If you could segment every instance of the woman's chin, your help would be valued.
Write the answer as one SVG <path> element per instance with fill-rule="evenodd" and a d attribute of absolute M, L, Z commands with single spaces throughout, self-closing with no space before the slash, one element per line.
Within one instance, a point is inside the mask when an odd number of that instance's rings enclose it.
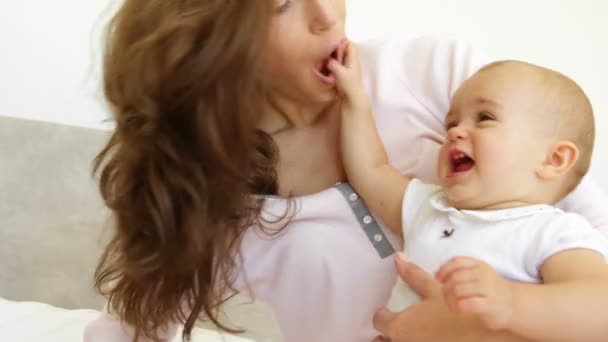
<path fill-rule="evenodd" d="M 335 87 L 329 87 L 318 86 L 309 90 L 307 97 L 302 99 L 306 103 L 316 103 L 320 105 L 328 104 L 334 101 L 337 97 L 337 92 Z"/>

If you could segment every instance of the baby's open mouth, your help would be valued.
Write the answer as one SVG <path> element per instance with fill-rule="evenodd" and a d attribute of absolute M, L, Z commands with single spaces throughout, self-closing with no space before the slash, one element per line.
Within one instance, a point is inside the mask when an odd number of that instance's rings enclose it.
<path fill-rule="evenodd" d="M 465 153 L 457 149 L 452 149 L 449 154 L 450 168 L 450 173 L 459 173 L 468 171 L 474 167 L 475 161 L 469 156 Z"/>

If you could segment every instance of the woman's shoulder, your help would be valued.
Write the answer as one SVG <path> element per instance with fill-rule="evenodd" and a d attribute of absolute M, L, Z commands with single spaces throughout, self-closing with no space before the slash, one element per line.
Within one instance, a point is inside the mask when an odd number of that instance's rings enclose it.
<path fill-rule="evenodd" d="M 492 61 L 484 52 L 467 42 L 438 36 L 396 36 L 388 38 L 363 41 L 356 44 L 358 48 L 362 65 L 371 72 L 380 73 L 390 73 L 398 76 L 403 81 L 413 86 L 417 82 L 424 85 L 430 82 L 434 85 L 454 91 L 460 84 L 483 66 Z"/>
<path fill-rule="evenodd" d="M 442 122 L 443 118 L 449 107 L 449 102 L 456 89 L 467 79 L 483 66 L 491 61 L 483 52 L 474 48 L 467 42 L 436 36 L 399 36 L 389 38 L 364 41 L 356 44 L 359 52 L 364 80 L 372 97 L 379 101 L 414 101 L 429 111 Z"/>
<path fill-rule="evenodd" d="M 444 89 L 448 89 L 453 92 L 468 78 L 483 66 L 492 61 L 482 50 L 475 48 L 468 42 L 437 36 L 396 36 L 388 38 L 364 41 L 356 43 L 361 57 L 361 63 L 365 69 L 379 74 L 388 73 L 395 75 L 410 86 L 414 87 L 418 85 L 438 87 Z"/>
<path fill-rule="evenodd" d="M 453 60 L 465 63 L 471 60 L 476 60 L 483 64 L 489 63 L 489 59 L 480 49 L 475 47 L 467 41 L 440 36 L 430 35 L 415 36 L 401 35 L 395 35 L 390 37 L 370 39 L 354 42 L 355 46 L 360 50 L 363 55 L 370 56 L 376 56 L 376 58 L 388 57 L 392 58 L 409 57 L 405 62 L 429 62 L 429 57 L 431 62 L 440 60 L 447 61 Z"/>

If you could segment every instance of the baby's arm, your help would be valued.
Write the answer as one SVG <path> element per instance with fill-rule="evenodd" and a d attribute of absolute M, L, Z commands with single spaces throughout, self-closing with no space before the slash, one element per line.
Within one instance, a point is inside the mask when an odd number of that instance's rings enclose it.
<path fill-rule="evenodd" d="M 369 100 L 362 83 L 360 67 L 357 53 L 353 46 L 347 46 L 345 54 L 345 63 L 341 66 L 335 59 L 330 62 L 329 67 L 337 81 L 337 87 L 342 96 L 341 149 L 343 162 L 349 181 L 364 200 L 367 205 L 387 226 L 398 234 L 402 232 L 402 220 L 401 211 L 403 198 L 409 179 L 401 174 L 389 164 L 387 154 L 377 132 Z"/>
<path fill-rule="evenodd" d="M 544 284 L 528 284 L 508 282 L 502 278 L 488 265 L 483 262 L 469 258 L 454 258 L 441 267 L 436 277 L 444 284 L 444 295 L 450 308 L 456 311 L 477 314 L 490 329 L 508 331 L 532 340 L 545 341 L 604 341 L 608 335 L 608 326 L 605 314 L 608 303 L 608 266 L 604 258 L 600 253 L 586 249 L 570 249 L 551 256 L 545 261 L 540 270 Z"/>
<path fill-rule="evenodd" d="M 515 315 L 510 329 L 535 340 L 568 341 L 605 341 L 608 337 L 608 319 L 605 314 L 608 307 L 608 266 L 603 256 L 595 251 L 581 249 L 572 249 L 557 254 L 546 260 L 541 269 L 544 285 L 535 285 L 513 284 Z M 556 340 L 556 335 L 562 336 Z"/>

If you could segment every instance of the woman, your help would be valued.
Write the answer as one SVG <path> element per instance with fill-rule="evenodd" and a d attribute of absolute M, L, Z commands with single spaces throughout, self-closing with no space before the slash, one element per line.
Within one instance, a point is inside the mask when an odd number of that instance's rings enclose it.
<path fill-rule="evenodd" d="M 126 1 L 112 23 L 104 69 L 105 92 L 118 124 L 111 140 L 97 159 L 103 197 L 115 214 L 117 231 L 96 272 L 96 286 L 109 297 L 109 308 L 134 331 L 106 315 L 87 327 L 86 341 L 128 341 L 137 336 L 165 338 L 173 332 L 173 322 L 184 322 L 188 333 L 198 317 L 207 317 L 225 329 L 216 319 L 217 309 L 229 294 L 250 289 L 255 297 L 271 305 L 287 341 L 369 341 L 379 334 L 372 324 L 375 311 L 386 302 L 396 276 L 391 252 L 401 247 L 397 238 L 378 225 L 354 192 L 345 184 L 335 184 L 345 180 L 339 154 L 339 101 L 336 97 L 335 80 L 325 67 L 330 58 L 341 60 L 346 38 L 344 32 L 345 0 L 218 1 L 204 0 Z M 377 117 L 377 125 L 392 163 L 403 172 L 429 182 L 435 180 L 435 159 L 444 134 L 442 122 L 454 89 L 488 60 L 460 43 L 420 37 L 358 46 L 367 88 Z M 410 265 L 402 268 L 404 277 L 427 298 L 396 317 L 382 310 L 376 317 L 378 328 L 396 340 L 517 340 L 513 337 L 485 332 L 476 322 L 451 314 L 434 289 L 437 285 Z M 561 205 L 585 215 L 596 227 L 608 230 L 608 216 L 600 210 L 608 201 L 588 180 Z"/>

